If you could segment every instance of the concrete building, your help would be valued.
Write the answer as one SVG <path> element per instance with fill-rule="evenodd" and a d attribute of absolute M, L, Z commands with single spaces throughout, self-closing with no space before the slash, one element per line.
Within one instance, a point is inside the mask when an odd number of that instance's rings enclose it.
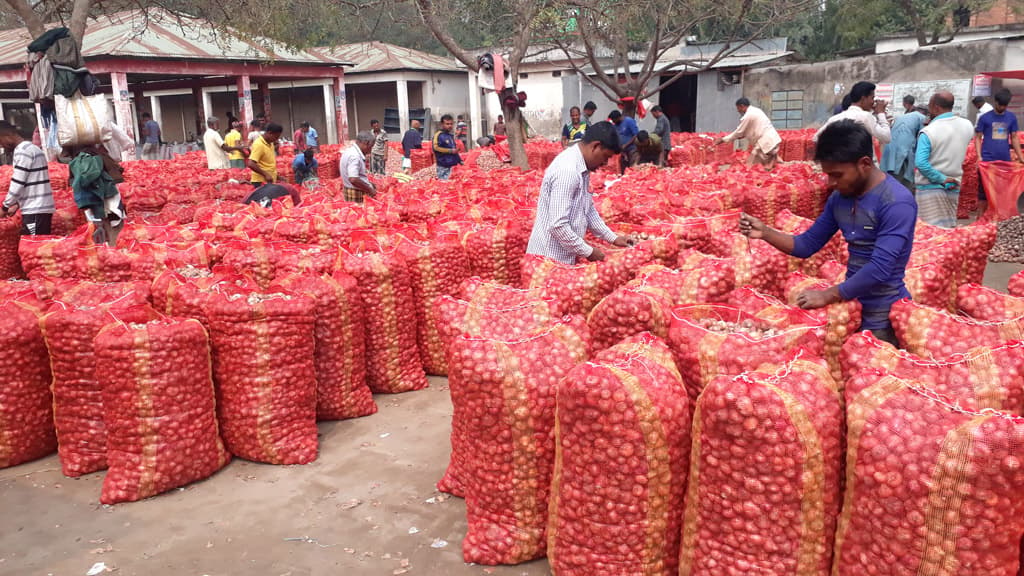
<path fill-rule="evenodd" d="M 743 87 L 743 94 L 767 112 L 779 128 L 819 127 L 833 112 L 834 108 L 857 80 L 869 80 L 879 85 L 878 97 L 898 103 L 890 109 L 895 115 L 903 112 L 898 102 L 906 94 L 913 95 L 923 103 L 938 89 L 950 90 L 956 98 L 956 112 L 974 121 L 977 112 L 969 104 L 970 98 L 979 92 L 991 93 L 1004 87 L 1019 95 L 1009 108 L 1019 115 L 1024 112 L 1024 80 L 992 78 L 990 90 L 976 85 L 975 77 L 985 72 L 1024 70 L 1024 35 L 1005 38 L 968 41 L 896 51 L 826 62 L 763 67 L 747 71 Z"/>
<path fill-rule="evenodd" d="M 786 48 L 788 43 L 784 37 L 753 41 L 727 57 L 711 62 L 724 46 L 720 44 L 687 44 L 671 49 L 657 67 L 665 71 L 648 82 L 647 90 L 652 92 L 682 70 L 683 75 L 649 99 L 651 103 L 661 105 L 669 118 L 675 131 L 721 132 L 735 128 L 737 118 L 733 102 L 743 95 L 743 77 L 748 70 L 771 62 L 790 61 L 796 56 Z M 563 51 L 557 49 L 535 50 L 521 65 L 518 88 L 528 94 L 527 106 L 523 112 L 533 130 L 545 137 L 557 139 L 564 124 L 569 121 L 569 108 L 593 101 L 597 106 L 597 115 L 603 119 L 618 105 L 590 81 L 598 78 L 588 65 L 577 72 Z M 489 126 L 501 112 L 497 95 L 486 96 L 484 109 Z M 630 56 L 638 62 L 631 65 L 629 72 L 634 75 L 640 72 L 643 52 Z M 638 121 L 641 129 L 653 130 L 654 118 L 648 116 Z M 606 58 L 604 65 L 611 68 L 610 60 Z"/>
<path fill-rule="evenodd" d="M 327 59 L 355 63 L 346 73 L 347 104 L 350 121 L 349 134 L 353 137 L 358 130 L 368 129 L 371 118 L 380 120 L 388 131 L 400 134 L 407 129 L 411 118 L 421 119 L 426 114 L 425 133 L 429 133 L 431 124 L 447 113 L 468 115 L 470 110 L 470 84 L 475 85 L 472 78 L 467 80 L 467 70 L 453 59 L 380 42 L 366 42 L 327 48 L 316 48 L 311 51 Z M 390 119 L 386 113 L 388 109 L 397 111 L 397 118 Z"/>
<path fill-rule="evenodd" d="M 116 122 L 134 137 L 142 112 L 150 112 L 161 125 L 164 141 L 184 141 L 205 131 L 204 118 L 213 115 L 224 117 L 228 110 L 247 123 L 261 110 L 288 129 L 299 117 L 316 123 L 325 143 L 338 143 L 348 131 L 344 73 L 345 62 L 306 51 L 294 51 L 266 38 L 257 38 L 230 31 L 213 32 L 205 22 L 174 16 L 154 8 L 143 11 L 128 11 L 95 18 L 89 23 L 81 50 L 88 69 L 101 80 L 103 92 L 109 94 Z M 28 101 L 24 67 L 25 49 L 31 39 L 26 29 L 0 31 L 0 115 L 9 115 L 29 133 L 39 124 L 34 118 L 36 106 Z"/>

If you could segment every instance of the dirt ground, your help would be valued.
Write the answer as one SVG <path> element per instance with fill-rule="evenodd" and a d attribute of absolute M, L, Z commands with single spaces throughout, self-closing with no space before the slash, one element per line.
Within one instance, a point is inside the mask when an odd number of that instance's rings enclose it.
<path fill-rule="evenodd" d="M 549 574 L 546 560 L 519 566 L 490 568 L 463 563 L 460 544 L 466 530 L 464 501 L 455 498 L 439 501 L 434 485 L 446 467 L 450 449 L 448 437 L 452 410 L 445 379 L 433 378 L 428 390 L 394 396 L 377 396 L 380 412 L 368 418 L 320 424 L 320 457 L 307 466 L 278 467 L 235 460 L 213 478 L 145 501 L 108 507 L 98 505 L 103 473 L 72 480 L 61 475 L 56 455 L 0 472 L 0 576 L 83 576 L 100 561 L 115 575 L 178 576 L 301 576 L 327 574 L 459 576 L 463 575 L 536 576 Z M 1022 268 L 1015 265 L 989 265 L 985 284 L 1005 291 L 1008 276 Z"/>

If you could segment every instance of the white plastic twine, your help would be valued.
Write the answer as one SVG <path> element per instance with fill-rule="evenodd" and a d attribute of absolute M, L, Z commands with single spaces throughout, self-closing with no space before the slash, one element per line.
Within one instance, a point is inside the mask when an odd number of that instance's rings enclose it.
<path fill-rule="evenodd" d="M 736 320 L 723 319 L 718 310 L 729 309 L 731 307 L 709 304 L 697 304 L 676 307 L 672 309 L 672 314 L 674 319 L 687 324 L 705 332 L 711 333 L 713 332 L 689 319 L 678 317 L 675 313 L 679 310 L 702 308 L 710 308 L 719 321 L 737 324 L 742 320 L 743 311 L 735 307 L 730 310 L 736 313 Z M 810 324 L 795 326 L 783 329 L 770 326 L 768 327 L 779 332 L 775 335 L 755 339 L 743 332 L 730 332 L 726 335 L 738 337 L 750 343 L 758 343 L 767 340 L 789 335 L 796 332 L 824 328 L 827 323 Z M 768 323 L 751 315 L 751 319 L 763 325 Z"/>
<path fill-rule="evenodd" d="M 797 350 L 796 354 L 777 369 L 775 373 L 762 381 L 775 385 L 779 384 L 782 380 L 792 374 L 794 363 L 802 358 L 805 352 L 802 348 Z M 749 376 L 750 371 L 748 371 L 733 377 L 733 381 L 740 380 L 749 384 L 756 384 L 755 380 Z"/>
<path fill-rule="evenodd" d="M 886 375 L 895 379 L 903 384 L 909 389 L 922 396 L 954 412 L 969 416 L 994 416 L 1018 424 L 1024 424 L 1024 416 L 1019 416 L 990 408 L 986 408 L 979 410 L 969 410 L 964 408 L 955 400 L 924 386 L 917 382 L 908 380 L 892 375 Z"/>

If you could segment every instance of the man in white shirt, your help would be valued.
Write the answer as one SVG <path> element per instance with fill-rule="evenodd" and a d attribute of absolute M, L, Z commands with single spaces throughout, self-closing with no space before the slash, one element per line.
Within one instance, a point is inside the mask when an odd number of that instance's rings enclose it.
<path fill-rule="evenodd" d="M 748 139 L 751 154 L 748 160 L 748 164 L 759 163 L 769 171 L 773 169 L 777 163 L 779 150 L 782 140 L 766 114 L 759 108 L 751 105 L 749 100 L 745 97 L 737 100 L 735 104 L 737 111 L 741 116 L 740 123 L 734 132 L 723 138 L 716 138 L 715 145 L 725 142 L 732 142 L 738 139 Z"/>
<path fill-rule="evenodd" d="M 540 255 L 570 265 L 576 264 L 578 257 L 593 261 L 605 260 L 605 255 L 599 247 L 590 245 L 583 239 L 588 231 L 605 241 L 618 247 L 624 247 L 632 244 L 632 239 L 615 233 L 606 225 L 596 209 L 590 188 L 590 172 L 604 166 L 612 156 L 621 150 L 618 133 L 614 125 L 608 122 L 598 122 L 587 129 L 581 142 L 566 149 L 558 155 L 544 173 L 535 219 L 527 250 L 528 254 Z"/>
<path fill-rule="evenodd" d="M 816 133 L 813 139 L 817 143 L 818 137 L 825 128 L 835 122 L 846 119 L 850 119 L 863 126 L 872 136 L 875 140 L 884 145 L 890 143 L 891 139 L 890 123 L 885 113 L 887 103 L 883 100 L 875 100 L 876 85 L 870 82 L 862 81 L 856 83 L 851 90 L 850 95 L 852 103 L 848 109 L 831 117 Z"/>
<path fill-rule="evenodd" d="M 993 110 L 994 108 L 991 104 L 987 102 L 983 96 L 976 96 L 972 99 L 972 103 L 977 110 L 978 110 L 976 118 L 979 119 L 985 114 Z M 977 125 L 977 119 L 975 123 Z"/>
<path fill-rule="evenodd" d="M 230 164 L 227 152 L 241 151 L 241 149 L 227 146 L 218 131 L 219 125 L 219 119 L 215 117 L 209 117 L 207 120 L 207 129 L 203 137 L 205 151 L 208 163 L 208 169 L 215 170 L 228 169 Z"/>
<path fill-rule="evenodd" d="M 376 187 L 371 183 L 367 176 L 366 155 L 370 153 L 375 141 L 374 135 L 368 131 L 362 131 L 357 134 L 355 141 L 343 152 L 339 164 L 344 190 L 344 201 L 362 203 L 366 194 L 374 198 L 377 193 Z"/>
<path fill-rule="evenodd" d="M 136 144 L 133 138 L 128 135 L 116 122 L 110 122 L 112 136 L 110 140 L 103 142 L 109 156 L 119 162 L 124 161 L 124 152 L 130 152 L 133 156 L 136 151 Z"/>

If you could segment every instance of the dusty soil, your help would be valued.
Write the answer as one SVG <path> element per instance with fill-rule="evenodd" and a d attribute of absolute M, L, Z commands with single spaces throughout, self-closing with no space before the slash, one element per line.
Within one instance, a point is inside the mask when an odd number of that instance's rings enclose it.
<path fill-rule="evenodd" d="M 103 508 L 98 503 L 103 473 L 72 480 L 61 476 L 56 455 L 0 472 L 0 576 L 83 576 L 95 563 L 103 562 L 112 574 L 130 576 L 214 576 L 399 575 L 453 576 L 487 574 L 511 576 L 541 576 L 549 573 L 546 560 L 513 567 L 483 567 L 463 563 L 460 544 L 466 530 L 464 501 L 454 498 L 438 501 L 434 486 L 448 463 L 451 405 L 445 379 L 433 378 L 428 390 L 394 396 L 377 396 L 380 412 L 368 418 L 320 424 L 320 458 L 308 466 L 278 467 L 235 460 L 213 478 L 145 501 Z M 1017 265 L 991 264 L 987 269 L 985 284 L 1005 291 L 1009 275 L 1023 268 Z"/>
<path fill-rule="evenodd" d="M 96 562 L 104 562 L 116 575 L 221 576 L 233 575 L 302 576 L 325 574 L 378 575 L 548 575 L 546 560 L 515 567 L 487 567 L 464 564 L 460 545 L 466 529 L 464 502 L 457 498 L 426 502 L 441 495 L 433 487 L 447 466 L 450 449 L 448 438 L 452 409 L 445 379 L 433 378 L 428 390 L 393 396 L 376 396 L 380 411 L 369 418 L 320 424 L 320 457 L 307 466 L 277 467 L 236 459 L 214 477 L 145 501 L 106 507 L 98 504 L 103 472 L 72 480 L 61 475 L 56 455 L 0 472 L 0 575 L 83 576 Z"/>

